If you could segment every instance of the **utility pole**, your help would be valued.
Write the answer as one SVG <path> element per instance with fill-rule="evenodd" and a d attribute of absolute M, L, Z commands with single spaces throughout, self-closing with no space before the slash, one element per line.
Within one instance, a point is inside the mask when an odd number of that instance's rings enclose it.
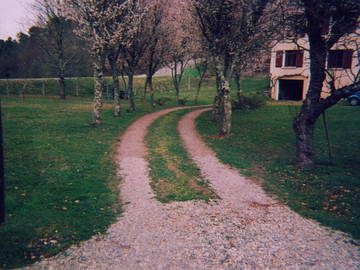
<path fill-rule="evenodd" d="M 1 97 L 0 98 L 0 225 L 5 222 L 5 188 L 4 169 L 4 164 L 3 145 L 3 136 L 2 121 L 1 102 L 2 104 Z"/>

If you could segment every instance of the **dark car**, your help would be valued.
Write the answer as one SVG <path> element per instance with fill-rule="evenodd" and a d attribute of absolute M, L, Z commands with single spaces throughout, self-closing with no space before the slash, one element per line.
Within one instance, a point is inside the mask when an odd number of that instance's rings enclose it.
<path fill-rule="evenodd" d="M 360 91 L 359 91 L 355 93 L 347 98 L 347 99 L 350 104 L 350 105 L 355 106 L 360 105 Z"/>
<path fill-rule="evenodd" d="M 120 99 L 128 99 L 129 97 L 128 92 L 126 91 L 121 90 L 120 93 Z"/>

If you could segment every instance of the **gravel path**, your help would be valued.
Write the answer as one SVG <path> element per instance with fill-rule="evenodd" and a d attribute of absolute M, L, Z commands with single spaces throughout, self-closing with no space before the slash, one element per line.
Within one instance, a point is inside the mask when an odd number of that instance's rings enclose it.
<path fill-rule="evenodd" d="M 241 176 L 238 172 L 223 165 L 216 159 L 214 154 L 200 139 L 194 128 L 194 119 L 205 110 L 199 110 L 186 115 L 179 123 L 179 130 L 189 153 L 222 200 L 214 201 L 207 204 L 199 201 L 165 204 L 156 201 L 148 183 L 148 165 L 145 159 L 146 149 L 143 141 L 148 125 L 158 117 L 176 109 L 168 109 L 145 116 L 133 123 L 122 137 L 117 158 L 120 166 L 119 175 L 124 179 L 120 186 L 122 200 L 126 203 L 123 216 L 110 227 L 107 234 L 81 243 L 80 247 L 74 247 L 68 250 L 66 255 L 58 255 L 33 266 L 28 269 L 162 269 L 167 270 L 184 269 L 212 269 L 216 270 L 227 269 L 360 269 L 360 254 L 358 248 L 350 243 L 350 240 L 338 232 L 334 232 L 298 215 L 285 206 L 269 198 L 259 186 Z"/>

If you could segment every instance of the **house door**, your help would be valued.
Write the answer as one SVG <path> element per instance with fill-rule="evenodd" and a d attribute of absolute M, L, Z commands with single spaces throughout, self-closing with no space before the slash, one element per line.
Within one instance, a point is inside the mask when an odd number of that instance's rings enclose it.
<path fill-rule="evenodd" d="M 302 100 L 303 94 L 303 89 L 304 81 L 302 80 L 279 80 L 279 92 L 278 99 L 281 100 L 290 100 L 297 101 Z"/>

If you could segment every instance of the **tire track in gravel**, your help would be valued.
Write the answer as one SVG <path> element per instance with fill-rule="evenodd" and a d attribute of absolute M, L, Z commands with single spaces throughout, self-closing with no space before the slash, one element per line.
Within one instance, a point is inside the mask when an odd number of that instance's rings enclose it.
<path fill-rule="evenodd" d="M 119 217 L 117 222 L 110 227 L 106 235 L 82 242 L 79 247 L 72 247 L 66 253 L 43 261 L 27 269 L 118 269 L 123 270 L 142 269 L 183 270 L 232 269 L 360 269 L 360 258 L 358 248 L 345 241 L 349 240 L 340 233 L 331 231 L 301 217 L 284 206 L 276 203 L 263 192 L 260 187 L 245 179 L 235 171 L 219 163 L 212 152 L 201 140 L 195 130 L 194 119 L 205 110 L 199 110 L 186 115 L 179 123 L 179 129 L 185 145 L 191 156 L 223 200 L 207 203 L 196 201 L 162 204 L 155 200 L 149 184 L 148 164 L 145 158 L 146 152 L 144 140 L 148 126 L 157 118 L 167 113 L 182 108 L 175 108 L 161 111 L 144 116 L 133 123 L 124 134 L 119 145 L 117 159 L 119 166 L 118 174 L 123 180 L 120 186 L 122 200 L 125 204 L 123 216 Z"/>
<path fill-rule="evenodd" d="M 223 207 L 242 214 L 242 217 L 248 219 L 250 224 L 245 232 L 236 236 L 243 239 L 252 234 L 253 243 L 249 249 L 242 247 L 259 259 L 251 264 L 239 264 L 239 269 L 279 268 L 284 269 L 360 269 L 360 255 L 359 248 L 348 243 L 352 241 L 340 232 L 335 232 L 301 216 L 291 210 L 286 206 L 275 201 L 266 194 L 260 186 L 240 175 L 238 171 L 223 164 L 216 158 L 216 154 L 205 144 L 196 130 L 195 119 L 201 114 L 211 109 L 204 109 L 191 112 L 183 117 L 179 122 L 178 129 L 188 153 L 200 169 L 202 176 L 209 180 L 216 193 L 223 199 L 221 203 Z M 236 265 L 239 260 L 235 259 L 231 265 Z M 282 258 L 280 263 L 275 261 L 279 258 Z M 267 263 L 261 264 L 265 258 Z"/>

